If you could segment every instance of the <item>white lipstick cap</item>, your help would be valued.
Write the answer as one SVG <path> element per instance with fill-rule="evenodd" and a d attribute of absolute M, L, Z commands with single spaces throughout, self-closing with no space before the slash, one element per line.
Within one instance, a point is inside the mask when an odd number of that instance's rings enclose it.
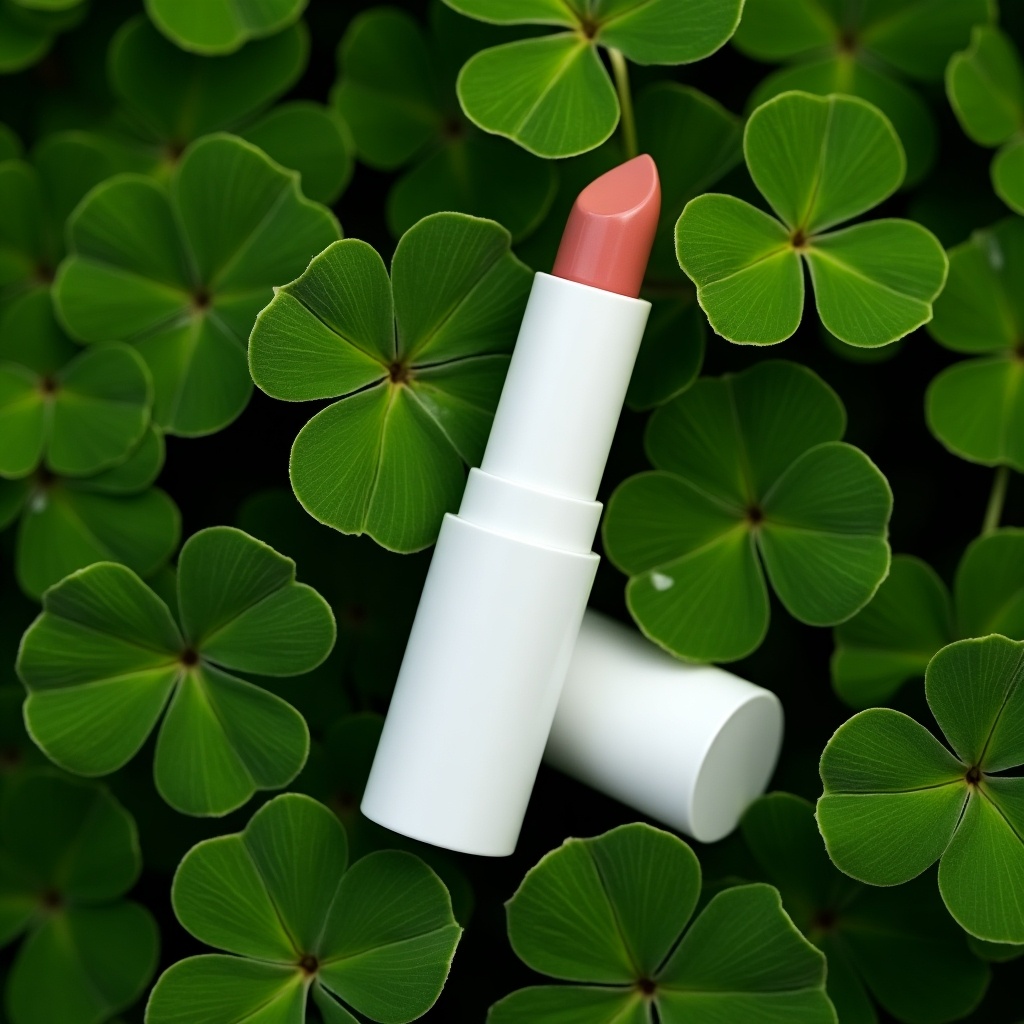
<path fill-rule="evenodd" d="M 775 694 L 716 667 L 680 662 L 647 640 L 635 630 L 595 612 L 587 610 L 557 709 L 544 757 L 548 763 L 601 792 L 702 842 L 715 842 L 733 831 L 746 807 L 765 790 L 775 766 L 782 741 L 784 713 Z"/>

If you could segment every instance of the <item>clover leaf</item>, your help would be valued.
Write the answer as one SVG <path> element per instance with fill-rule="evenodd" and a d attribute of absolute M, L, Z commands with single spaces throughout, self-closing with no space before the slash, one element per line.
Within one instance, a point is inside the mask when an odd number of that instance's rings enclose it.
<path fill-rule="evenodd" d="M 1024 214 L 1024 64 L 1011 38 L 995 26 L 979 25 L 973 29 L 969 48 L 951 57 L 946 72 L 946 90 L 951 105 L 965 133 L 974 141 L 984 146 L 1000 147 L 990 167 L 993 189 L 1005 203 L 1018 214 Z"/>
<path fill-rule="evenodd" d="M 625 595 L 630 612 L 648 638 L 680 657 L 703 661 L 732 661 L 759 647 L 768 629 L 769 611 L 765 572 L 782 604 L 798 620 L 816 625 L 836 624 L 863 608 L 888 572 L 890 554 L 886 537 L 893 496 L 884 477 L 863 452 L 841 441 L 846 415 L 837 395 L 807 367 L 782 361 L 769 361 L 718 379 L 704 378 L 650 416 L 644 447 L 656 470 L 631 477 L 618 487 L 609 501 L 603 527 L 604 547 L 612 563 L 630 576 Z"/>
<path fill-rule="evenodd" d="M 34 65 L 48 53 L 57 34 L 75 27 L 87 13 L 88 0 L 0 0 L 0 73 L 12 73 Z"/>
<path fill-rule="evenodd" d="M 309 0 L 145 0 L 146 11 L 153 23 L 171 42 L 185 50 L 204 55 L 232 54 L 250 39 L 260 39 L 282 31 L 299 19 Z"/>
<path fill-rule="evenodd" d="M 148 424 L 152 387 L 147 367 L 130 347 L 111 343 L 82 353 L 63 335 L 53 317 L 49 295 L 42 291 L 27 294 L 7 315 L 0 333 L 0 476 L 10 479 L 27 476 L 43 464 L 50 473 L 88 476 L 124 460 L 141 440 Z"/>
<path fill-rule="evenodd" d="M 830 863 L 815 822 L 813 805 L 797 796 L 779 792 L 758 799 L 745 813 L 741 825 L 744 840 L 770 883 L 778 887 L 785 908 L 801 932 L 826 955 L 828 961 L 827 992 L 844 1024 L 876 1024 L 874 1001 L 899 1020 L 920 1024 L 961 1019 L 982 999 L 991 971 L 971 953 L 964 932 L 952 921 L 938 897 L 932 878 L 923 878 L 897 889 L 873 889 L 849 879 Z"/>
<path fill-rule="evenodd" d="M 266 113 L 265 108 L 295 83 L 307 65 L 309 46 L 308 33 L 301 22 L 272 37 L 253 41 L 229 56 L 209 57 L 184 52 L 164 38 L 141 14 L 125 23 L 111 41 L 109 56 L 111 84 L 123 107 L 121 127 L 137 137 L 138 146 L 152 150 L 153 170 L 158 177 L 169 170 L 189 143 L 210 132 L 229 129 L 254 144 L 284 166 L 300 172 L 303 193 L 313 200 L 330 203 L 339 198 L 353 171 L 352 143 L 346 126 L 332 109 L 305 100 L 283 104 Z"/>
<path fill-rule="evenodd" d="M 517 241 L 528 236 L 544 219 L 556 190 L 554 166 L 476 128 L 462 114 L 455 92 L 455 77 L 464 58 L 492 35 L 488 27 L 469 22 L 439 4 L 431 7 L 429 32 L 406 12 L 390 7 L 375 7 L 354 17 L 338 47 L 338 78 L 331 92 L 332 103 L 351 128 L 360 159 L 369 166 L 384 170 L 403 170 L 389 191 L 385 209 L 388 226 L 396 238 L 428 214 L 451 210 L 493 219 L 503 224 Z"/>
<path fill-rule="evenodd" d="M 833 685 L 840 697 L 853 707 L 862 708 L 886 702 L 908 679 L 923 676 L 930 658 L 942 647 L 956 639 L 996 633 L 1024 641 L 1024 530 L 1002 529 L 976 539 L 966 550 L 956 572 L 953 600 L 939 576 L 922 560 L 904 555 L 894 556 L 890 573 L 866 608 L 835 630 L 836 648 L 832 661 Z"/>
<path fill-rule="evenodd" d="M 329 602 L 337 619 L 338 639 L 334 654 L 320 671 L 329 665 L 332 676 L 329 686 L 320 680 L 309 697 L 318 701 L 317 721 L 331 721 L 352 707 L 337 708 L 339 677 L 356 705 L 365 697 L 390 698 L 403 657 L 404 640 L 411 629 L 429 563 L 429 555 L 399 555 L 382 548 L 370 538 L 343 535 L 308 516 L 289 489 L 274 489 L 252 495 L 241 507 L 236 524 L 295 560 L 301 576 Z"/>
<path fill-rule="evenodd" d="M 775 344 L 791 336 L 801 321 L 804 303 L 803 260 L 810 271 L 819 316 L 826 329 L 847 344 L 868 347 L 890 344 L 932 318 L 931 304 L 945 281 L 947 265 L 944 251 L 931 233 L 912 221 L 883 218 L 835 231 L 826 230 L 871 209 L 893 192 L 903 179 L 905 162 L 900 142 L 887 118 L 869 103 L 847 96 L 820 97 L 789 91 L 760 106 L 749 118 L 744 135 L 745 161 L 755 184 L 782 222 L 734 196 L 711 193 L 688 202 L 676 227 L 679 264 L 697 286 L 697 297 L 713 328 L 726 339 L 743 344 Z"/>
<path fill-rule="evenodd" d="M 938 888 L 950 913 L 964 929 L 979 938 L 995 942 L 1024 944 L 1024 909 L 1017 898 L 1024 883 L 1024 843 L 1021 838 L 1024 779 L 1000 774 L 1024 764 L 1023 686 L 1024 644 L 998 635 L 958 641 L 941 649 L 928 664 L 924 686 L 929 707 L 954 754 L 914 719 L 892 710 L 878 708 L 860 712 L 837 730 L 821 757 L 824 794 L 818 801 L 817 816 L 832 861 L 846 874 L 873 885 L 898 885 L 918 875 L 939 860 Z"/>
<path fill-rule="evenodd" d="M 151 427 L 125 460 L 92 476 L 59 476 L 42 467 L 34 475 L 14 480 L 0 479 L 0 530 L 19 519 L 14 570 L 21 588 L 32 597 L 40 597 L 46 589 L 71 573 L 101 559 L 120 562 L 145 577 L 165 563 L 177 546 L 180 532 L 180 516 L 177 506 L 165 492 L 152 486 L 164 462 L 164 437 Z"/>
<path fill-rule="evenodd" d="M 510 253 L 510 235 L 496 223 L 459 214 L 440 213 L 424 219 L 400 239 L 392 263 L 391 280 L 377 251 L 360 240 L 344 240 L 325 249 L 296 281 L 277 289 L 273 301 L 261 312 L 251 335 L 249 358 L 253 381 L 270 396 L 290 401 L 342 398 L 317 414 L 301 429 L 291 451 L 290 478 L 297 498 L 314 518 L 345 533 L 367 533 L 385 548 L 405 552 L 419 550 L 434 542 L 444 513 L 455 509 L 464 487 L 465 467 L 480 460 L 531 281 L 529 270 Z"/>
<path fill-rule="evenodd" d="M 752 108 L 787 90 L 800 90 L 820 95 L 842 93 L 858 97 L 878 107 L 891 120 L 907 153 L 906 186 L 920 180 L 934 161 L 937 134 L 931 111 L 918 92 L 900 80 L 899 74 L 926 80 L 940 79 L 949 56 L 968 41 L 973 24 L 991 19 L 989 0 L 965 0 L 951 4 L 942 0 L 904 0 L 862 3 L 844 0 L 747 0 L 741 22 L 732 43 L 742 52 L 758 60 L 790 62 L 790 66 L 772 74 L 754 90 L 749 104 Z"/>
<path fill-rule="evenodd" d="M 949 250 L 950 276 L 946 288 L 935 304 L 935 317 L 928 331 L 947 348 L 979 357 L 947 367 L 930 383 L 926 395 L 926 418 L 930 430 L 944 446 L 961 458 L 986 465 L 1006 465 L 1024 472 L 1024 396 L 1020 391 L 1024 337 L 1024 220 L 1012 216 L 988 229 L 975 232 L 970 240 Z"/>
<path fill-rule="evenodd" d="M 355 1024 L 349 1008 L 375 1021 L 402 1024 L 424 1014 L 439 997 L 461 934 L 444 884 L 420 859 L 399 850 L 370 853 L 349 867 L 346 832 L 335 816 L 324 806 L 300 794 L 284 794 L 259 809 L 242 832 L 201 842 L 185 856 L 175 876 L 171 897 L 179 922 L 200 941 L 235 955 L 199 955 L 179 962 L 165 971 L 153 989 L 146 1011 L 146 1024 L 169 1024 L 187 1019 L 194 1024 L 230 1024 L 262 1009 L 262 1018 L 305 1022 L 308 994 L 329 1024 Z"/>
<path fill-rule="evenodd" d="M 613 133 L 620 117 L 619 98 L 600 57 L 601 48 L 608 51 L 619 78 L 625 74 L 624 58 L 639 64 L 686 64 L 705 58 L 720 48 L 737 29 L 743 0 L 698 0 L 681 7 L 672 0 L 588 0 L 587 4 L 554 0 L 520 3 L 515 0 L 445 0 L 449 7 L 472 18 L 497 24 L 536 24 L 556 27 L 564 31 L 493 46 L 476 54 L 462 67 L 456 89 L 466 117 L 486 131 L 512 139 L 529 152 L 546 157 L 567 157 L 595 148 Z"/>
<path fill-rule="evenodd" d="M 52 290 L 59 318 L 72 336 L 84 342 L 115 340 L 133 343 L 151 370 L 155 386 L 154 421 L 169 432 L 193 437 L 219 430 L 240 415 L 253 390 L 245 359 L 245 340 L 260 309 L 271 299 L 274 285 L 300 272 L 312 256 L 340 235 L 339 225 L 329 210 L 303 197 L 296 175 L 273 162 L 255 146 L 231 135 L 206 135 L 187 149 L 166 187 L 142 175 L 121 174 L 97 186 L 79 205 L 68 224 L 70 254 L 61 264 Z"/>
<path fill-rule="evenodd" d="M 29 772 L 9 783 L 0 811 L 0 946 L 25 935 L 6 982 L 6 1005 L 11 1024 L 100 1024 L 135 1002 L 148 984 L 157 966 L 159 936 L 155 920 L 140 904 L 123 899 L 142 869 L 134 820 L 103 786 L 66 778 L 49 770 Z"/>
<path fill-rule="evenodd" d="M 287 702 L 230 674 L 228 670 L 273 676 L 297 675 L 312 669 L 328 655 L 336 637 L 333 617 L 325 601 L 312 589 L 295 581 L 294 563 L 245 533 L 230 527 L 214 527 L 196 533 L 182 548 L 177 575 L 178 621 L 161 599 L 126 567 L 103 561 L 73 574 L 45 592 L 42 612 L 23 638 L 16 670 L 28 690 L 24 716 L 32 738 L 55 764 L 79 774 L 95 776 L 115 771 L 135 756 L 166 709 L 156 742 L 155 781 L 161 796 L 177 810 L 193 815 L 222 815 L 245 803 L 258 790 L 281 788 L 293 779 L 306 760 L 309 739 L 305 721 Z"/>
<path fill-rule="evenodd" d="M 516 954 L 534 971 L 578 984 L 523 988 L 492 1006 L 488 1024 L 570 1021 L 649 1021 L 652 1007 L 663 1024 L 741 1019 L 751 1024 L 785 1019 L 796 1024 L 836 1021 L 835 1013 L 824 991 L 825 958 L 802 937 L 786 914 L 775 888 L 761 884 L 740 886 L 718 893 L 687 928 L 701 892 L 701 868 L 691 849 L 677 837 L 642 823 L 621 826 L 593 839 L 569 839 L 534 866 L 506 905 L 509 939 Z"/>

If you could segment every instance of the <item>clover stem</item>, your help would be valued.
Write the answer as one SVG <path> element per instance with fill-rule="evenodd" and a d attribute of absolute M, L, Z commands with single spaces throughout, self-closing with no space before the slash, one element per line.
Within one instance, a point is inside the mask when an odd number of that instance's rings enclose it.
<path fill-rule="evenodd" d="M 1009 467 L 1004 465 L 996 469 L 991 491 L 982 526 L 981 535 L 986 536 L 995 531 L 999 526 L 1003 511 L 1009 479 Z"/>
<path fill-rule="evenodd" d="M 615 48 L 607 48 L 620 103 L 622 135 L 627 158 L 631 159 L 638 155 L 638 144 L 635 119 L 629 81 L 628 65 L 621 51 Z"/>

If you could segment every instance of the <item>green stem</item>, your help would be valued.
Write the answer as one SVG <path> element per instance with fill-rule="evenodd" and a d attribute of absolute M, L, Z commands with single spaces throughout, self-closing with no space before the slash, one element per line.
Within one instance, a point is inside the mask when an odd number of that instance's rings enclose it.
<path fill-rule="evenodd" d="M 635 119 L 629 81 L 628 65 L 621 51 L 615 48 L 609 48 L 608 53 L 613 73 L 621 110 L 621 125 L 624 145 L 627 158 L 632 158 L 639 154 Z"/>
<path fill-rule="evenodd" d="M 992 488 L 983 523 L 981 535 L 986 536 L 995 531 L 999 526 L 1003 511 L 1009 479 L 1009 467 L 1004 465 L 997 468 L 994 476 Z"/>

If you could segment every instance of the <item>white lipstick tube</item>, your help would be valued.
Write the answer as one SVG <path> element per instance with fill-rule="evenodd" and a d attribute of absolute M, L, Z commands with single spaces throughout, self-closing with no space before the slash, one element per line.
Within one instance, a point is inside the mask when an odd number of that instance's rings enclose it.
<path fill-rule="evenodd" d="M 514 850 L 580 628 L 599 559 L 591 550 L 602 507 L 595 499 L 650 309 L 648 302 L 538 272 L 534 283 L 480 469 L 471 469 L 460 510 L 444 519 L 361 807 L 366 816 L 391 830 L 439 846 L 476 855 L 507 856 Z"/>

